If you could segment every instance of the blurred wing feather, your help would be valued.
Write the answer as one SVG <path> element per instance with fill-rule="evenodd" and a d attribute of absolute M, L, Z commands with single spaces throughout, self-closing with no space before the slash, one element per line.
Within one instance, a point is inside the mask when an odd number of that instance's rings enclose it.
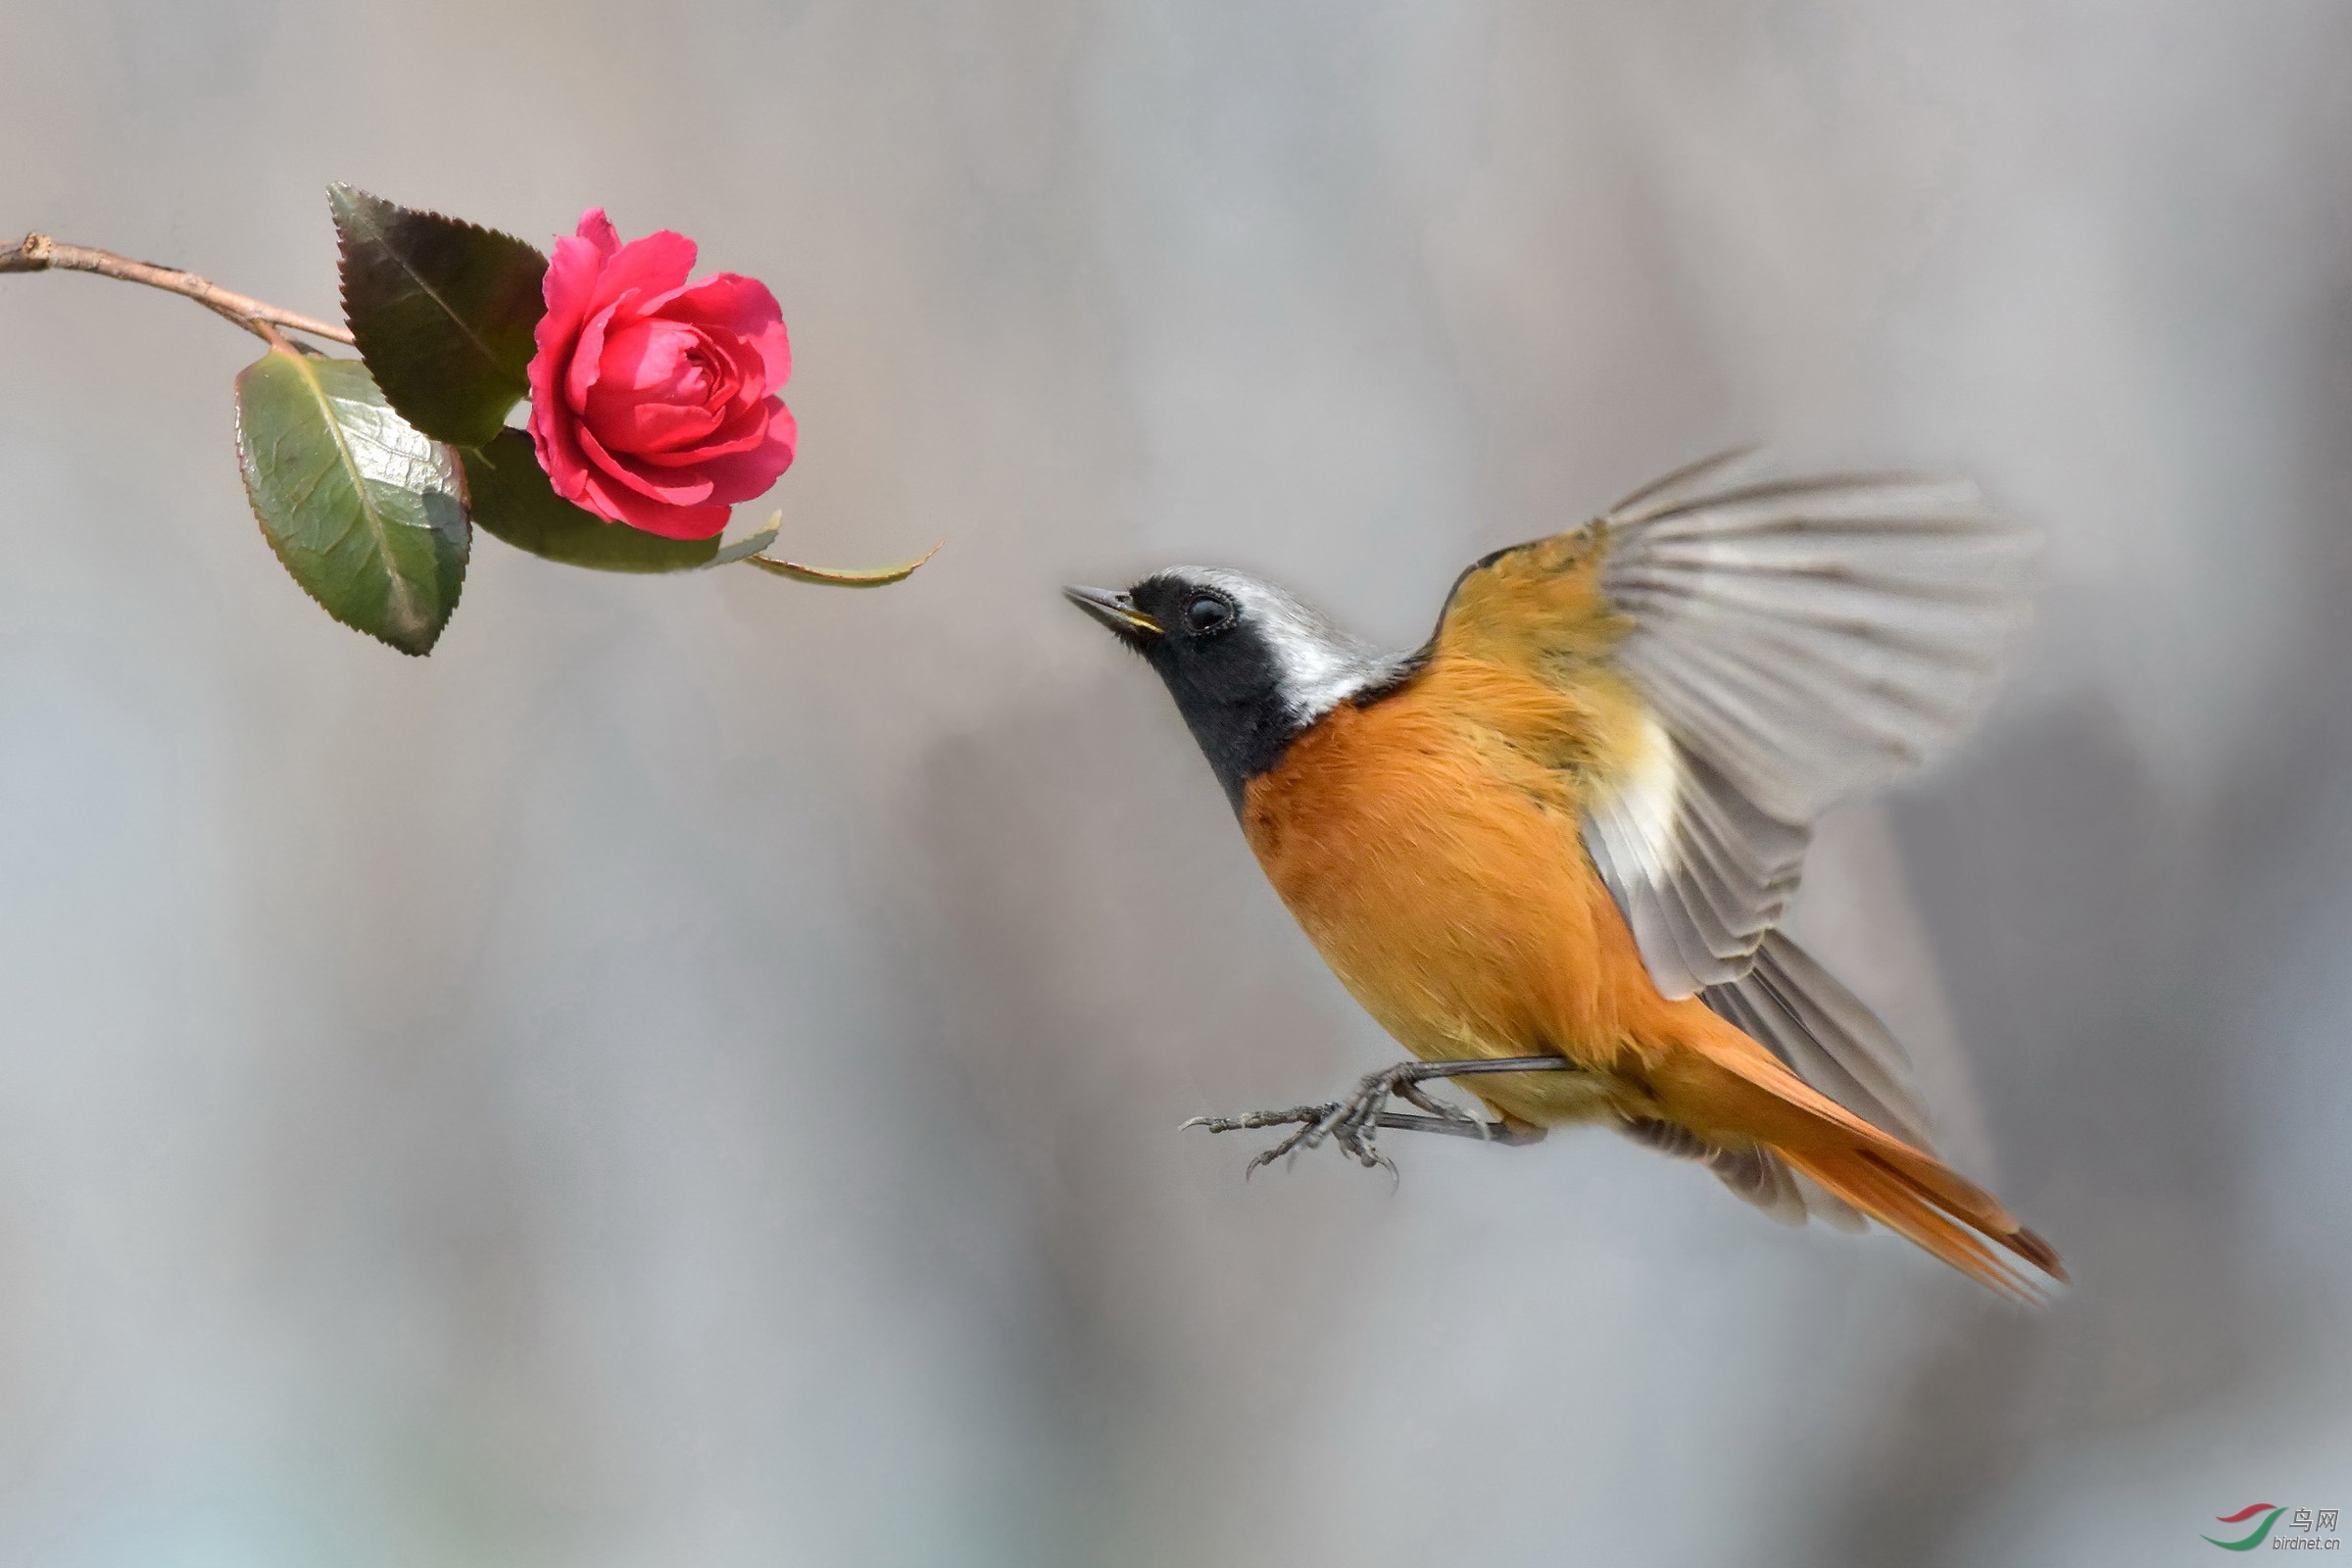
<path fill-rule="evenodd" d="M 1430 650 L 1537 674 L 1585 737 L 1581 749 L 1514 710 L 1500 727 L 1533 735 L 1541 765 L 1579 773 L 1585 847 L 1633 929 L 1646 967 L 1663 994 L 1676 999 L 1739 980 L 1793 897 L 1813 821 L 1831 804 L 1901 774 L 1973 719 L 2021 609 L 2028 537 L 1986 513 L 1971 485 L 1899 476 L 1839 475 L 1691 493 L 1740 453 L 1689 466 L 1639 492 L 1590 526 L 1494 553 L 1458 579 Z M 1615 670 L 1622 685 L 1592 679 L 1596 666 Z"/>
<path fill-rule="evenodd" d="M 1711 1144 L 1676 1123 L 1654 1119 L 1620 1123 L 1620 1131 L 1634 1141 L 1660 1152 L 1703 1164 L 1736 1194 L 1781 1223 L 1801 1227 L 1809 1217 L 1819 1218 L 1838 1229 L 1856 1232 L 1866 1227 L 1863 1218 L 1849 1205 L 1792 1170 L 1770 1150 L 1758 1147 L 1731 1151 Z"/>
<path fill-rule="evenodd" d="M 1711 1009 L 1769 1050 L 1804 1081 L 1856 1115 L 1924 1152 L 1935 1151 L 1930 1122 L 1913 1084 L 1908 1059 L 1900 1045 L 1874 1012 L 1783 932 L 1774 931 L 1762 938 L 1749 970 L 1735 980 L 1706 989 L 1702 999 Z"/>
<path fill-rule="evenodd" d="M 1759 810 L 1782 822 L 1803 826 L 1837 801 L 1904 773 L 1975 717 L 1998 656 L 2017 621 L 2027 546 L 2026 536 L 1985 512 L 1972 485 L 1894 476 L 1842 476 L 1748 487 L 1685 501 L 1670 490 L 1607 517 L 1601 592 L 1633 624 L 1617 657 L 1676 739 L 1714 767 Z"/>
<path fill-rule="evenodd" d="M 2020 612 L 2028 538 L 1987 513 L 1971 485 L 1899 476 L 1830 476 L 1689 495 L 1713 465 L 1644 492 L 1600 520 L 1599 593 L 1629 624 L 1613 659 L 1655 717 L 1664 763 L 1595 792 L 1588 808 L 1587 841 L 1663 993 L 1677 998 L 1739 979 L 1793 896 L 1812 823 L 1832 804 L 1904 773 L 1974 718 Z"/>
<path fill-rule="evenodd" d="M 1666 760 L 1657 775 L 1589 800 L 1583 833 L 1588 852 L 1626 916 L 1653 978 L 1668 995 L 1689 995 L 1707 982 L 1699 977 L 1736 975 L 1783 910 L 1797 882 L 1809 834 L 1761 811 L 1718 771 L 1662 729 L 1651 741 Z"/>

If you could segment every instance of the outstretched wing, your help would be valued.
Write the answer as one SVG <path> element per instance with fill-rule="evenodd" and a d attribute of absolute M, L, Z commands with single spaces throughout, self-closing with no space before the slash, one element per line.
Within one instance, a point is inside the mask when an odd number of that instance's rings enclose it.
<path fill-rule="evenodd" d="M 1508 662 L 1593 702 L 1592 665 L 1605 663 L 1632 689 L 1636 712 L 1614 722 L 1614 742 L 1583 763 L 1584 844 L 1631 925 L 1647 967 L 1663 994 L 1677 998 L 1740 979 L 1792 897 L 1813 821 L 1830 804 L 1903 773 L 1973 718 L 2021 608 L 2028 537 L 1987 514 L 1971 485 L 1897 475 L 1822 477 L 1691 493 L 1737 453 L 1670 474 L 1583 529 L 1489 556 L 1458 582 L 1434 646 Z"/>

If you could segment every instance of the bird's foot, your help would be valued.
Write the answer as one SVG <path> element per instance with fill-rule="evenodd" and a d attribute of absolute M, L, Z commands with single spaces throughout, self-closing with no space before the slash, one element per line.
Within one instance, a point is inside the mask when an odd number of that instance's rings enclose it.
<path fill-rule="evenodd" d="M 1281 1110 L 1263 1110 L 1233 1116 L 1198 1116 L 1183 1123 L 1180 1130 L 1200 1126 L 1213 1134 L 1281 1126 L 1295 1126 L 1296 1130 L 1268 1149 L 1253 1156 L 1246 1168 L 1246 1177 L 1262 1166 L 1334 1139 L 1345 1153 L 1367 1166 L 1391 1164 L 1369 1141 L 1341 1132 L 1339 1122 L 1348 1105 L 1344 1102 L 1332 1102 Z"/>
<path fill-rule="evenodd" d="M 1375 1141 L 1379 1127 L 1450 1132 L 1485 1139 L 1497 1131 L 1477 1116 L 1430 1097 L 1419 1085 L 1428 1078 L 1445 1075 L 1442 1069 L 1460 1064 L 1414 1061 L 1368 1073 L 1351 1096 L 1338 1101 L 1236 1116 L 1191 1118 L 1182 1127 L 1204 1127 L 1211 1134 L 1278 1126 L 1295 1126 L 1297 1130 L 1250 1159 L 1245 1174 L 1329 1141 L 1363 1167 L 1388 1169 L 1394 1177 L 1397 1169 Z M 1386 1111 L 1391 1097 L 1403 1099 L 1427 1114 L 1402 1117 Z"/>

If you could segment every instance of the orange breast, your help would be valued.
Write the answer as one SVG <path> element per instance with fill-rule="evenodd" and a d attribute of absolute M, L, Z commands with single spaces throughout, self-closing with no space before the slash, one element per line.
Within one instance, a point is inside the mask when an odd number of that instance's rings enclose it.
<path fill-rule="evenodd" d="M 1592 1071 L 1486 1077 L 1463 1082 L 1500 1109 L 1538 1123 L 1656 1112 L 1645 1088 L 1646 1068 L 1690 1029 L 1720 1028 L 1701 1003 L 1666 1001 L 1650 981 L 1623 918 L 1581 848 L 1575 774 L 1541 760 L 1486 724 L 1468 722 L 1458 703 L 1459 679 L 1425 681 L 1364 709 L 1344 706 L 1296 742 L 1279 766 L 1247 786 L 1244 830 L 1272 883 L 1348 991 L 1406 1049 L 1425 1060 L 1560 1053 Z"/>

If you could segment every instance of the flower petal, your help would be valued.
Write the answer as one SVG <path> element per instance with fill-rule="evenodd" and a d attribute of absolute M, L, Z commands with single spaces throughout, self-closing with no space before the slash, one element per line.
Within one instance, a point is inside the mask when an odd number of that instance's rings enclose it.
<path fill-rule="evenodd" d="M 731 510 L 723 505 L 680 507 L 655 501 L 603 480 L 601 474 L 594 483 L 594 498 L 576 503 L 612 521 L 664 537 L 686 539 L 708 538 L 724 531 Z"/>
<path fill-rule="evenodd" d="M 663 298 L 647 302 L 646 313 L 711 327 L 714 334 L 744 340 L 758 352 L 766 371 L 762 394 L 782 387 L 789 379 L 791 368 L 789 341 L 780 309 L 771 291 L 759 280 L 731 272 L 721 272 L 678 288 Z"/>
<path fill-rule="evenodd" d="M 585 412 L 613 437 L 609 418 L 619 416 L 631 405 L 653 403 L 711 410 L 710 425 L 731 401 L 737 380 L 734 367 L 701 329 L 679 322 L 637 317 L 608 333 L 599 357 L 599 372 Z"/>
<path fill-rule="evenodd" d="M 743 338 L 712 335 L 709 340 L 712 354 L 724 365 L 731 403 L 740 408 L 756 406 L 778 389 L 768 379 L 766 363 L 757 344 Z"/>
<path fill-rule="evenodd" d="M 766 440 L 773 398 L 729 411 L 723 422 L 693 444 L 630 453 L 632 460 L 647 468 L 699 468 L 717 459 L 756 450 Z"/>
<path fill-rule="evenodd" d="M 633 317 L 622 327 L 609 333 L 599 357 L 599 390 L 636 392 L 673 402 L 708 403 L 711 376 L 706 360 L 698 354 L 706 339 L 694 327 L 657 318 Z"/>
<path fill-rule="evenodd" d="M 732 504 L 752 499 L 770 489 L 793 463 L 797 446 L 797 422 L 782 401 L 772 399 L 761 442 L 751 450 L 710 460 L 701 470 L 711 486 L 710 499 Z"/>
<path fill-rule="evenodd" d="M 600 264 L 614 255 L 622 246 L 615 227 L 609 219 L 605 209 L 598 207 L 585 210 L 575 228 L 575 237 L 589 243 L 598 256 Z"/>
<path fill-rule="evenodd" d="M 620 520 L 628 525 L 659 536 L 680 539 L 705 539 L 723 532 L 731 515 L 731 508 L 724 505 L 671 507 L 637 498 L 622 503 L 626 509 Z"/>
<path fill-rule="evenodd" d="M 665 403 L 650 400 L 627 403 L 615 398 L 613 409 L 599 407 L 604 389 L 599 387 L 588 421 L 608 449 L 658 466 L 669 466 L 661 460 L 682 453 L 689 454 L 685 462 L 720 427 L 720 412 L 704 406 Z"/>
<path fill-rule="evenodd" d="M 598 283 L 597 304 L 612 303 L 628 291 L 636 291 L 649 304 L 684 286 L 697 257 L 695 242 L 672 231 L 662 230 L 624 244 L 607 260 Z"/>
<path fill-rule="evenodd" d="M 587 460 L 575 436 L 576 427 L 567 413 L 555 403 L 533 400 L 527 425 L 537 460 L 557 494 L 577 504 Z"/>
<path fill-rule="evenodd" d="M 548 309 L 535 327 L 535 340 L 543 351 L 552 343 L 570 337 L 587 315 L 603 263 L 590 241 L 568 236 L 556 241 L 541 290 Z"/>
<path fill-rule="evenodd" d="M 711 485 L 699 469 L 672 470 L 657 469 L 648 472 L 631 455 L 612 452 L 600 441 L 594 431 L 583 425 L 579 432 L 582 448 L 602 474 L 619 486 L 641 496 L 671 506 L 699 505 L 710 500 Z"/>
<path fill-rule="evenodd" d="M 616 318 L 634 299 L 633 293 L 600 310 L 586 321 L 571 351 L 564 385 L 564 401 L 574 414 L 584 413 L 600 369 L 604 343 Z"/>

